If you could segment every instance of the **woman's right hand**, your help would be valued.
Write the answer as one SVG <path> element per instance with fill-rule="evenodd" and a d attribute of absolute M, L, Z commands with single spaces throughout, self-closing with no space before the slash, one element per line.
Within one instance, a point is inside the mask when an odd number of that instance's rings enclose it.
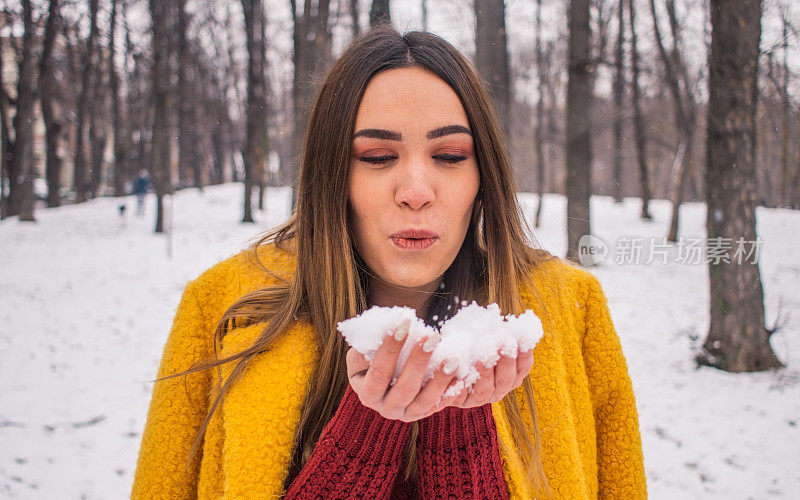
<path fill-rule="evenodd" d="M 439 339 L 422 338 L 413 348 L 396 382 L 390 386 L 398 358 L 408 332 L 411 320 L 405 320 L 395 330 L 394 334 L 385 336 L 371 363 L 366 360 L 362 354 L 352 348 L 347 352 L 346 361 L 349 382 L 363 405 L 373 409 L 385 418 L 410 422 L 422 419 L 450 405 L 462 405 L 469 392 L 462 389 L 461 393 L 442 399 L 443 393 L 452 385 L 456 384 L 455 374 L 456 370 L 455 363 L 450 364 L 446 363 L 436 369 L 432 378 L 423 385 L 423 380 L 429 360 Z M 427 340 L 431 341 L 424 347 Z"/>

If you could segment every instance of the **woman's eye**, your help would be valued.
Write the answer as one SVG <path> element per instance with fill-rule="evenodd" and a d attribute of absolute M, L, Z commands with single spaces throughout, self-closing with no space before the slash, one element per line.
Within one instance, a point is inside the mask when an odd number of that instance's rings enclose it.
<path fill-rule="evenodd" d="M 359 158 L 359 160 L 367 163 L 380 164 L 385 163 L 394 159 L 395 159 L 395 156 L 389 155 L 382 155 L 380 156 L 364 156 Z"/>
<path fill-rule="evenodd" d="M 469 157 L 461 155 L 443 154 L 440 155 L 435 155 L 434 158 L 443 162 L 453 164 L 459 163 L 466 160 Z"/>
<path fill-rule="evenodd" d="M 359 157 L 360 161 L 373 164 L 385 164 L 397 159 L 396 155 L 375 155 L 371 156 L 365 156 Z M 433 155 L 435 160 L 450 164 L 456 164 L 464 161 L 469 158 L 463 155 L 445 154 Z"/>

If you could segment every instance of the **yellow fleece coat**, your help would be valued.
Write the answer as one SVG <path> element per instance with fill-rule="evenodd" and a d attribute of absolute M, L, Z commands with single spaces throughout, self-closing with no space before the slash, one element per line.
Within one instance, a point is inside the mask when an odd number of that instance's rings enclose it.
<path fill-rule="evenodd" d="M 534 350 L 534 365 L 530 374 L 536 399 L 542 443 L 543 467 L 558 499 L 612 498 L 629 500 L 647 497 L 637 410 L 626 363 L 599 281 L 590 273 L 559 259 L 548 262 L 532 273 L 543 303 L 529 290 L 522 290 L 523 304 L 541 318 L 545 334 Z M 134 499 L 223 498 L 279 498 L 291 455 L 293 439 L 306 386 L 318 356 L 311 325 L 297 321 L 270 350 L 257 356 L 217 409 L 203 438 L 202 457 L 191 469 L 186 467 L 187 453 L 207 411 L 214 369 L 155 383 L 131 494 Z M 185 287 L 164 351 L 158 378 L 180 372 L 213 352 L 212 334 L 224 311 L 243 294 L 278 281 L 249 264 L 246 254 L 240 253 L 213 266 Z M 509 455 L 502 451 L 504 473 L 511 499 L 533 498 L 518 456 L 513 448 L 509 424 L 501 402 L 491 405 L 499 437 L 512 448 Z M 280 277 L 292 278 L 295 260 L 292 255 L 269 245 L 260 250 L 261 260 Z M 258 324 L 232 330 L 226 337 L 220 356 L 234 353 L 251 344 L 263 327 Z M 514 391 L 527 417 L 522 388 Z M 234 363 L 223 365 L 223 377 L 229 373 Z"/>

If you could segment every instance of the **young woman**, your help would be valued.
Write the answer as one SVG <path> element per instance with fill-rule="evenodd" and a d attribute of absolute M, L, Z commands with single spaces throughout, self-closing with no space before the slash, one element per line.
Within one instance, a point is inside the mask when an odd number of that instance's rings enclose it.
<path fill-rule="evenodd" d="M 626 363 L 599 283 L 593 275 L 528 244 L 500 126 L 474 67 L 446 41 L 430 33 L 412 32 L 402 35 L 385 26 L 372 29 L 350 45 L 330 70 L 312 108 L 305 135 L 296 208 L 289 222 L 259 239 L 250 249 L 215 265 L 186 287 L 166 345 L 144 432 L 133 488 L 133 498 L 434 498 L 646 498 L 646 486 L 636 406 Z M 419 341 L 394 385 L 389 381 L 408 328 L 399 327 L 387 337 L 371 364 L 347 346 L 335 325 L 375 305 L 412 307 L 431 326 L 453 314 L 464 300 L 498 304 L 506 315 L 532 309 L 542 321 L 545 335 L 533 351 L 502 358 L 494 368 L 481 367 L 481 378 L 472 389 L 439 401 L 445 390 L 456 382 L 452 362 L 438 368 L 432 380 L 422 385 L 423 373 L 438 337 Z"/>

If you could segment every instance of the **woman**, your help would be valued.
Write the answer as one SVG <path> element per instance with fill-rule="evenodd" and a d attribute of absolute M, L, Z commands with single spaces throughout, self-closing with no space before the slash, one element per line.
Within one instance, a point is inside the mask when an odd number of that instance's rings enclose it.
<path fill-rule="evenodd" d="M 402 35 L 387 26 L 372 29 L 350 45 L 330 70 L 312 108 L 305 136 L 296 209 L 287 223 L 258 240 L 251 248 L 212 267 L 185 288 L 165 349 L 146 424 L 132 493 L 133 498 L 271 498 L 409 498 L 453 495 L 458 498 L 646 498 L 646 487 L 636 405 L 627 367 L 599 282 L 589 273 L 528 245 L 498 121 L 473 66 L 449 44 L 433 34 L 413 32 Z M 492 369 L 484 369 L 472 390 L 438 401 L 454 380 L 452 366 L 442 366 L 425 386 L 421 378 L 437 338 L 418 343 L 395 385 L 388 382 L 406 331 L 401 327 L 387 337 L 371 364 L 347 346 L 335 325 L 373 305 L 407 305 L 430 325 L 452 315 L 463 300 L 498 304 L 506 315 L 532 309 L 542 321 L 545 335 L 533 351 L 503 358 Z"/>

